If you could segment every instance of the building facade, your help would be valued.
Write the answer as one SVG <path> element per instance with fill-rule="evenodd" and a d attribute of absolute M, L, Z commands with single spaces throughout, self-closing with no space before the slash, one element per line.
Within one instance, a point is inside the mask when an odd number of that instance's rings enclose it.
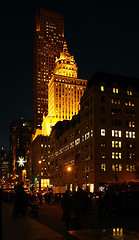
<path fill-rule="evenodd" d="M 58 122 L 54 127 L 50 137 L 51 153 L 49 157 L 50 167 L 50 180 L 53 185 L 66 185 L 71 188 L 77 188 L 77 186 L 97 191 L 106 184 L 136 180 L 138 176 L 136 170 L 139 163 L 139 134 L 138 136 L 139 128 L 138 124 L 139 120 L 139 92 L 137 88 L 137 83 L 138 79 L 129 78 L 111 74 L 103 73 L 96 73 L 89 82 L 86 90 L 81 100 L 81 109 L 77 116 L 74 116 L 71 121 Z"/>
<path fill-rule="evenodd" d="M 70 55 L 68 51 L 66 42 L 64 42 L 63 46 L 63 50 L 60 54 L 60 58 L 56 58 L 56 62 L 55 66 L 54 73 L 49 83 L 48 88 L 48 114 L 47 116 L 43 118 L 42 129 L 42 135 L 50 135 L 51 129 L 58 121 L 68 120 L 72 119 L 72 116 L 77 114 L 80 109 L 80 102 L 81 98 L 83 95 L 87 85 L 87 80 L 77 78 L 77 67 L 73 56 Z"/>
<path fill-rule="evenodd" d="M 48 137 L 50 134 L 52 127 L 59 121 L 68 120 L 72 119 L 73 115 L 79 114 L 80 106 L 80 101 L 85 91 L 87 84 L 87 80 L 77 78 L 77 67 L 73 56 L 70 55 L 67 48 L 67 44 L 64 42 L 63 46 L 63 50 L 58 58 L 56 58 L 56 62 L 55 66 L 54 73 L 48 85 L 48 116 L 43 116 L 42 129 L 43 130 L 37 129 L 35 135 L 33 135 L 32 142 L 30 146 L 30 152 L 29 157 L 30 165 L 29 169 L 31 169 L 29 176 L 33 175 L 32 179 L 34 179 L 37 175 L 39 179 L 43 179 L 43 176 L 47 176 L 42 172 L 40 173 L 40 167 L 42 164 L 37 163 L 42 161 L 41 159 L 42 145 L 39 141 L 44 138 L 45 139 L 49 139 Z M 46 160 L 43 163 L 43 165 L 49 161 L 48 157 L 49 153 L 47 151 L 47 155 L 45 157 Z M 47 166 L 47 172 L 50 166 Z M 48 173 L 48 178 L 50 177 Z"/>
<path fill-rule="evenodd" d="M 20 173 L 22 167 L 25 166 L 26 161 L 27 163 L 27 158 L 30 142 L 31 144 L 31 140 L 33 132 L 33 124 L 32 120 L 24 120 L 22 117 L 21 119 L 17 119 L 12 122 L 10 128 L 10 148 L 12 157 L 11 158 L 12 164 L 12 168 L 13 172 L 18 173 L 18 170 Z M 18 161 L 23 160 L 23 166 L 20 166 L 20 162 Z M 20 157 L 20 160 L 19 159 Z"/>
<path fill-rule="evenodd" d="M 28 178 L 29 178 L 31 183 L 35 183 L 35 188 L 37 189 L 41 188 L 43 189 L 48 186 L 49 186 L 49 169 L 50 164 L 48 158 L 49 153 L 50 155 L 50 150 L 49 139 L 47 136 L 39 135 L 34 139 L 36 140 L 32 141 L 29 147 L 28 161 L 27 168 L 28 174 Z"/>
<path fill-rule="evenodd" d="M 59 55 L 62 50 L 64 37 L 64 18 L 61 14 L 45 10 L 46 9 L 37 9 L 36 14 L 35 22 L 34 43 L 34 80 L 33 113 L 34 127 L 40 129 L 41 129 L 43 117 L 43 113 L 46 116 L 48 113 L 48 84 L 52 76 L 55 65 L 55 58 L 60 56 Z"/>
<path fill-rule="evenodd" d="M 3 145 L 0 150 L 0 186 L 4 186 L 3 187 L 7 186 L 9 175 L 9 162 L 7 158 L 6 152 L 4 150 Z"/>

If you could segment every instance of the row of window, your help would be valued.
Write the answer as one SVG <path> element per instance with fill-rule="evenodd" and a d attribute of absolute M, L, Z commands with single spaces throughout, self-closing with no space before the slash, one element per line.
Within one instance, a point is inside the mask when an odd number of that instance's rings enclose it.
<path fill-rule="evenodd" d="M 122 164 L 112 164 L 111 166 L 111 170 L 115 172 L 120 171 L 120 172 L 123 171 L 123 167 Z M 132 165 L 128 164 L 127 166 L 126 164 L 125 170 L 128 172 L 135 172 L 136 170 L 136 169 L 135 165 Z M 82 168 L 82 172 L 84 173 L 93 172 L 93 167 L 91 166 L 84 166 L 86 167 Z M 100 165 L 100 169 L 103 171 L 107 171 L 106 165 L 107 164 L 103 163 Z M 113 175 L 113 177 L 116 177 L 116 175 Z"/>
<path fill-rule="evenodd" d="M 112 156 L 111 154 L 112 159 L 122 159 L 122 153 L 120 152 L 112 152 Z M 127 153 L 127 159 L 131 159 L 135 160 L 135 155 L 136 157 L 135 153 Z M 101 157 L 104 159 L 106 157 L 104 151 L 102 154 L 101 152 Z"/>
<path fill-rule="evenodd" d="M 76 141 L 73 141 L 69 144 L 67 145 L 63 148 L 58 151 L 57 151 L 53 154 L 51 155 L 51 159 L 52 158 L 58 155 L 59 154 L 60 154 L 68 150 L 69 149 L 73 148 L 73 147 L 78 145 L 81 141 L 81 140 L 84 141 L 88 140 L 90 137 L 93 137 L 93 130 L 91 130 L 89 131 L 83 135 L 82 136 L 82 140 L 80 137 L 76 139 L 74 140 Z"/>
<path fill-rule="evenodd" d="M 122 164 L 112 164 L 112 171 L 123 171 L 123 167 Z M 135 165 L 131 165 L 130 164 L 126 165 L 126 171 L 135 172 L 136 170 L 136 169 Z M 106 171 L 106 164 L 104 163 L 102 163 L 100 167 L 102 171 Z"/>
<path fill-rule="evenodd" d="M 81 139 L 80 137 L 76 139 L 69 144 L 63 148 L 59 150 L 59 153 L 58 152 L 58 151 L 51 156 L 52 158 L 58 154 L 56 153 L 60 154 L 69 149 L 75 147 L 73 146 L 77 146 L 81 141 L 83 142 L 87 140 L 91 137 L 93 137 L 93 130 L 91 130 L 89 131 L 83 135 L 82 135 Z M 122 142 L 120 141 L 112 141 L 112 148 L 121 148 L 122 146 Z M 121 137 L 121 131 L 117 130 L 112 130 L 112 137 Z M 121 153 L 117 152 L 112 152 L 112 158 L 115 159 L 121 159 Z M 126 131 L 126 138 L 135 138 L 135 132 Z M 101 129 L 101 136 L 105 136 L 105 129 Z M 126 147 L 132 148 L 136 148 L 132 146 L 134 145 L 133 144 L 128 144 L 130 145 Z M 105 147 L 105 143 L 101 143 L 101 147 Z"/>
<path fill-rule="evenodd" d="M 122 134 L 122 132 L 118 130 L 112 130 L 112 137 L 119 137 L 120 138 Z M 126 138 L 135 138 L 135 132 L 130 131 L 126 131 L 126 135 L 125 133 Z M 100 131 L 101 136 L 106 136 L 106 130 L 105 129 L 101 129 L 101 133 Z"/>
<path fill-rule="evenodd" d="M 118 94 L 119 93 L 119 89 L 114 87 L 113 86 L 112 91 L 113 93 Z M 126 93 L 129 97 L 129 95 L 132 96 L 133 92 L 131 90 L 127 90 Z M 103 93 L 105 91 L 105 87 L 103 86 L 100 87 L 100 88 Z"/>

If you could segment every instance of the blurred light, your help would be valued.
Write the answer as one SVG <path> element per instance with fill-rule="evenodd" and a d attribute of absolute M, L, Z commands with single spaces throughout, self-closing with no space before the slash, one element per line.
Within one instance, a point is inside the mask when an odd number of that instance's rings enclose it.
<path fill-rule="evenodd" d="M 68 167 L 67 170 L 70 171 L 71 171 L 71 167 Z"/>

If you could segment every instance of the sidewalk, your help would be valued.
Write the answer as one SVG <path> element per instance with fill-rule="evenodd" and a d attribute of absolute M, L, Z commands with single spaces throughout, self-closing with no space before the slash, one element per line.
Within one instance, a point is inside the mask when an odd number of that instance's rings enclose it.
<path fill-rule="evenodd" d="M 34 219 L 28 216 L 20 217 L 15 218 L 15 217 L 12 216 L 12 208 L 9 204 L 3 203 L 2 206 L 2 221 L 3 239 L 1 240 L 64 240 L 64 236 L 63 236 L 60 234 L 49 228 L 43 224 L 40 223 Z"/>

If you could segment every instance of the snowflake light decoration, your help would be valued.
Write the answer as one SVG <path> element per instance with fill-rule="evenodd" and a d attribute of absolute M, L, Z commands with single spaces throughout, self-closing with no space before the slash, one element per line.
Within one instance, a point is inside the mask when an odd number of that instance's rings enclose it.
<path fill-rule="evenodd" d="M 19 157 L 17 163 L 18 161 L 19 166 L 18 164 L 19 167 L 24 167 L 25 165 L 24 157 Z"/>

